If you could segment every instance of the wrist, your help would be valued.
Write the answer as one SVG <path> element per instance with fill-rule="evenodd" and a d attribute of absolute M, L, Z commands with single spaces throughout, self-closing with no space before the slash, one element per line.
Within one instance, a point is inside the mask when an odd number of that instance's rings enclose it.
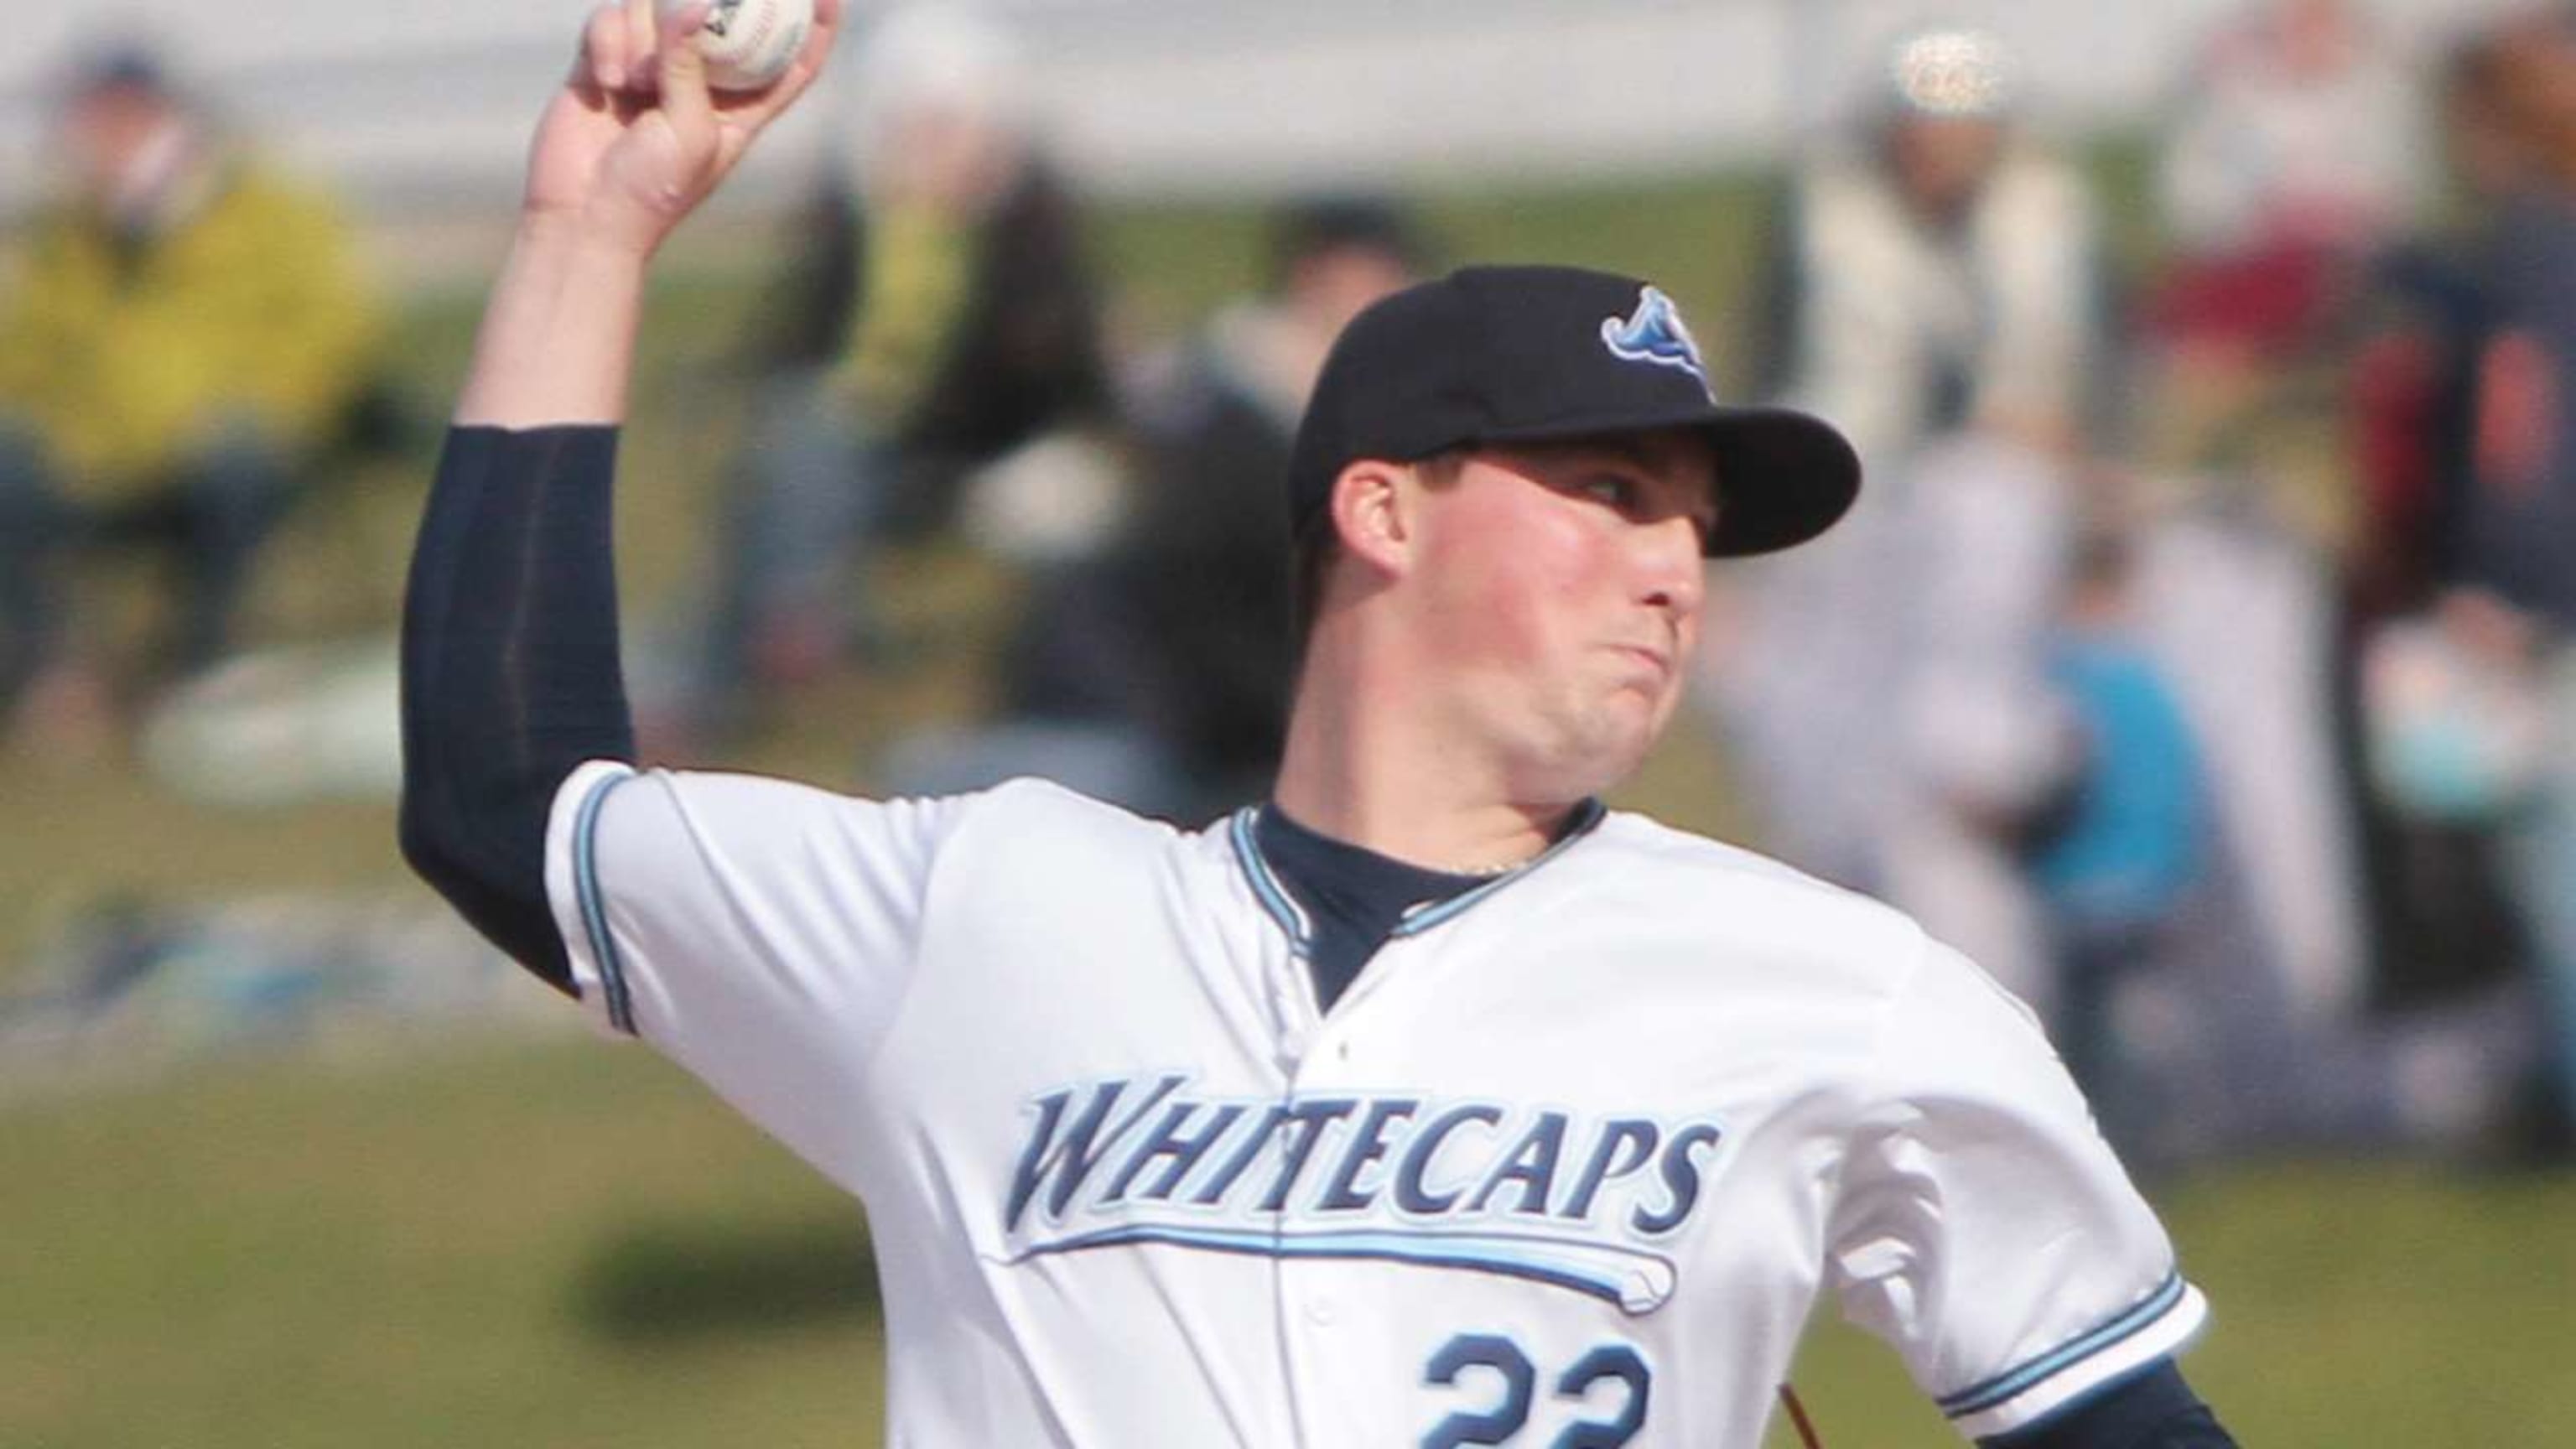
<path fill-rule="evenodd" d="M 511 252 L 514 262 L 541 265 L 558 262 L 577 273 L 605 280 L 630 273 L 639 280 L 661 241 L 660 235 L 639 235 L 634 229 L 595 219 L 584 212 L 531 208 L 522 212 L 513 235 Z"/>
<path fill-rule="evenodd" d="M 557 215 L 534 211 L 524 214 L 489 304 L 455 421 L 520 428 L 561 423 L 608 423 L 622 418 L 649 252 L 630 238 Z"/>

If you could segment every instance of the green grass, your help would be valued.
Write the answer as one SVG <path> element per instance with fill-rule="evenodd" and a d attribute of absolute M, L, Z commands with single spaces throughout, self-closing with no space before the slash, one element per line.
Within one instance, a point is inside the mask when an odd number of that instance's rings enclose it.
<path fill-rule="evenodd" d="M 855 1209 L 656 1060 L 602 1043 L 466 1051 L 394 1065 L 213 1071 L 161 1089 L 0 1113 L 0 1223 L 0 1442 L 14 1446 L 675 1445 L 848 1443 L 848 1425 L 875 1419 L 877 1342 Z M 753 1313 L 707 1290 L 710 1263 L 721 1291 L 803 1305 L 803 1312 Z"/>

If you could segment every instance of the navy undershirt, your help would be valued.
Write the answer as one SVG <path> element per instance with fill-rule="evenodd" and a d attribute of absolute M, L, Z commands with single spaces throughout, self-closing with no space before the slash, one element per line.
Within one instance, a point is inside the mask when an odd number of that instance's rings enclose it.
<path fill-rule="evenodd" d="M 1421 905 L 1446 900 L 1489 882 L 1492 876 L 1433 871 L 1319 834 L 1292 820 L 1275 803 L 1259 809 L 1254 826 L 1255 841 L 1272 872 L 1308 914 L 1312 930 L 1306 953 L 1319 1008 L 1328 1012 L 1409 911 Z"/>
<path fill-rule="evenodd" d="M 567 957 L 545 891 L 545 836 L 555 788 L 583 760 L 634 758 L 634 733 L 620 668 L 617 596 L 612 556 L 615 428 L 577 425 L 523 430 L 460 426 L 449 431 L 427 499 L 407 587 L 401 646 L 401 709 L 405 768 L 399 841 L 413 867 L 492 942 L 560 991 L 574 990 Z"/>

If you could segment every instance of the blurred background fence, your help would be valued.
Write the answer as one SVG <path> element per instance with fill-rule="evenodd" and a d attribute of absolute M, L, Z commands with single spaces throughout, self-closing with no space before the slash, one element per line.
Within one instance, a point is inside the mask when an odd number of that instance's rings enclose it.
<path fill-rule="evenodd" d="M 1891 34 L 1931 17 L 1972 19 L 2006 37 L 2020 53 L 2030 108 L 2045 126 L 2085 134 L 2141 127 L 2182 84 L 2197 43 L 2233 0 L 2097 7 L 2014 0 L 1931 6 L 1905 0 L 1330 0 L 1287 6 L 1240 0 L 1006 0 L 990 7 L 1024 36 L 1035 107 L 1050 120 L 1050 140 L 1084 187 L 1113 194 L 1254 194 L 1286 186 L 1427 179 L 1597 177 L 1759 162 L 1848 107 L 1871 83 Z M 401 227 L 458 215 L 492 217 L 512 199 L 530 104 L 562 70 L 581 0 L 472 0 L 390 9 L 308 0 L 124 0 L 120 5 L 36 7 L 16 18 L 0 70 L 0 205 L 24 206 L 41 178 L 45 107 L 61 64 L 104 36 L 150 34 L 252 129 Z M 2399 44 L 2419 51 L 2515 0 L 2383 0 L 2373 8 Z M 755 205 L 822 145 L 834 107 L 815 105 L 780 132 L 734 200 Z M 830 96 L 846 105 L 854 77 L 843 73 Z"/>

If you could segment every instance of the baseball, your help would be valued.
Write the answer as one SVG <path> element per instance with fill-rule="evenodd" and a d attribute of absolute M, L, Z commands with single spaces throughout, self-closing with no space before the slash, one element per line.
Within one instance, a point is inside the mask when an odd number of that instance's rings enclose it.
<path fill-rule="evenodd" d="M 695 40 L 708 63 L 708 83 L 717 90 L 745 92 L 762 90 L 782 76 L 802 48 L 814 21 L 813 0 L 713 0 L 706 19 Z M 663 11 L 666 17 L 685 7 L 680 0 L 664 0 Z"/>

